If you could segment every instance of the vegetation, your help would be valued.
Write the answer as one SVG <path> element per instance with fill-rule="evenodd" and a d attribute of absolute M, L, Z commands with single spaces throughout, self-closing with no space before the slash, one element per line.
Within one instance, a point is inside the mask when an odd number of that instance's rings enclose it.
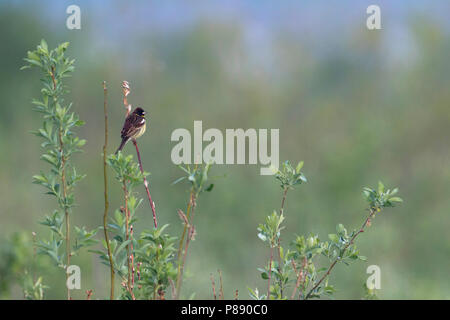
<path fill-rule="evenodd" d="M 52 214 L 47 215 L 41 223 L 49 229 L 49 239 L 33 236 L 33 260 L 37 254 L 48 256 L 57 267 L 64 269 L 69 283 L 68 267 L 73 263 L 72 259 L 83 247 L 91 247 L 98 242 L 97 231 L 104 228 L 103 249 L 90 248 L 89 252 L 98 255 L 101 262 L 111 269 L 110 299 L 115 299 L 115 274 L 119 277 L 121 286 L 118 299 L 166 299 L 169 291 L 172 299 L 184 298 L 181 291 L 189 248 L 197 233 L 194 221 L 199 196 L 204 192 L 210 192 L 214 186 L 209 180 L 211 164 L 179 167 L 185 174 L 173 183 L 189 182 L 187 211 L 177 210 L 184 228 L 179 239 L 167 233 L 168 225 L 157 228 L 154 203 L 151 199 L 147 179 L 148 173 L 144 171 L 137 143 L 133 141 L 137 152 L 138 162 L 134 161 L 133 156 L 122 153 L 107 155 L 108 134 L 107 89 L 104 81 L 105 144 L 103 148 L 105 200 L 104 224 L 92 230 L 71 225 L 70 221 L 75 207 L 74 192 L 76 184 L 86 176 L 77 172 L 73 163 L 73 155 L 80 152 L 86 141 L 77 137 L 74 130 L 84 124 L 71 109 L 72 105 L 64 102 L 63 95 L 69 91 L 62 81 L 74 71 L 74 61 L 64 56 L 69 44 L 64 42 L 51 51 L 43 39 L 34 51 L 29 51 L 26 60 L 28 64 L 23 68 L 36 67 L 41 71 L 43 85 L 40 99 L 33 100 L 34 109 L 42 115 L 43 125 L 34 134 L 42 139 L 42 158 L 51 168 L 33 177 L 33 182 L 44 187 L 46 193 L 56 200 L 57 207 Z M 258 228 L 258 237 L 269 246 L 269 259 L 267 265 L 259 269 L 262 279 L 267 281 L 267 293 L 262 293 L 257 289 L 249 289 L 250 297 L 257 299 L 311 299 L 333 294 L 336 290 L 329 282 L 331 273 L 338 264 L 350 265 L 355 260 L 366 260 L 356 247 L 355 242 L 358 236 L 371 226 L 373 220 L 382 210 L 403 201 L 397 195 L 398 189 L 387 189 L 380 181 L 376 189 L 364 188 L 363 195 L 368 204 L 366 217 L 361 227 L 350 232 L 341 224 L 337 224 L 336 233 L 328 234 L 328 241 L 321 241 L 318 235 L 297 236 L 287 249 L 283 248 L 281 237 L 286 217 L 286 204 L 289 191 L 307 182 L 303 169 L 303 162 L 299 162 L 295 168 L 287 160 L 274 175 L 282 190 L 281 206 L 278 211 L 273 211 Z M 41 276 L 36 275 L 35 262 L 10 254 L 7 247 L 5 264 L 19 264 L 12 278 L 21 279 L 24 297 L 28 299 L 44 299 L 46 287 Z M 136 190 L 141 185 L 145 186 L 155 225 L 152 230 L 135 231 L 139 221 L 136 214 L 143 201 Z M 115 210 L 112 217 L 108 217 L 109 206 L 108 193 L 108 171 L 112 171 L 116 182 L 122 190 L 122 205 Z M 129 84 L 124 81 L 124 104 L 129 114 L 131 107 L 128 103 Z M 224 299 L 222 274 L 219 269 L 220 281 L 219 298 Z M 20 236 L 11 244 L 17 247 L 24 246 Z M 214 300 L 217 296 L 214 279 L 211 275 Z M 374 292 L 367 289 L 366 298 L 375 298 Z M 67 298 L 71 299 L 70 286 L 67 286 Z M 88 289 L 86 297 L 91 298 L 93 291 Z M 318 259 L 325 256 L 328 266 Z M 8 286 L 6 281 L 2 287 Z"/>

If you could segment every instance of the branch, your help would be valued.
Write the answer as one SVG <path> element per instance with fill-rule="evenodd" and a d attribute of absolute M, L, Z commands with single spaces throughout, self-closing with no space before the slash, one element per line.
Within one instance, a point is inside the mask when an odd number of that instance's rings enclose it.
<path fill-rule="evenodd" d="M 219 298 L 220 300 L 224 300 L 223 286 L 222 277 L 222 273 L 220 269 L 218 271 L 219 275 L 220 285 Z"/>
<path fill-rule="evenodd" d="M 176 295 L 178 299 L 181 290 L 182 280 L 184 271 L 185 263 L 186 265 L 187 256 L 189 245 L 191 240 L 193 240 L 196 232 L 193 224 L 194 212 L 195 214 L 196 201 L 195 194 L 191 199 L 191 219 L 188 224 L 189 224 L 188 234 L 187 235 L 185 247 L 181 264 L 178 269 L 177 284 L 177 288 Z"/>
<path fill-rule="evenodd" d="M 108 138 L 108 127 L 107 104 L 107 90 L 106 83 L 107 82 L 103 81 L 104 99 L 104 108 L 105 130 L 105 142 L 103 148 L 103 162 L 104 184 L 104 210 L 103 221 L 104 233 L 110 265 L 110 278 L 111 280 L 110 299 L 114 300 L 115 272 L 113 263 L 110 243 L 107 228 L 108 211 L 109 207 L 108 192 L 107 165 L 106 161 Z"/>
<path fill-rule="evenodd" d="M 184 244 L 184 240 L 185 236 L 188 226 L 188 224 L 185 224 L 183 230 L 182 236 L 181 236 L 178 250 L 177 255 L 178 259 L 181 259 L 181 256 Z M 189 200 L 186 212 L 186 217 L 189 222 L 189 220 L 192 202 L 192 200 L 194 196 L 194 191 L 192 186 L 190 193 Z"/>
<path fill-rule="evenodd" d="M 123 98 L 123 102 L 126 109 L 126 116 L 130 115 L 131 109 L 131 104 L 128 103 L 127 97 L 131 91 L 130 88 L 128 81 L 123 81 L 122 84 Z M 157 221 L 155 207 L 154 202 L 153 202 L 149 191 L 148 182 L 145 176 L 144 177 L 144 184 L 149 202 L 151 207 L 153 216 L 154 224 L 155 228 L 157 228 Z M 144 173 L 141 158 L 139 150 L 137 143 L 135 139 L 132 139 L 133 143 L 136 149 L 140 170 L 143 175 Z"/>
<path fill-rule="evenodd" d="M 376 212 L 375 209 L 371 208 L 370 211 L 369 215 L 363 224 L 358 232 L 354 234 L 350 241 L 349 241 L 340 254 L 336 259 L 330 266 L 327 271 L 308 293 L 305 298 L 305 300 L 309 298 L 313 292 L 323 281 L 330 273 L 334 267 L 344 254 L 345 252 L 348 248 L 353 243 L 355 239 L 360 233 L 364 232 L 365 227 L 369 224 L 372 218 Z"/>
<path fill-rule="evenodd" d="M 125 206 L 123 210 L 125 217 L 126 239 L 127 242 L 130 238 L 129 215 L 128 202 L 128 191 L 127 189 L 125 180 L 123 180 L 123 186 Z M 132 273 L 132 269 L 131 262 L 132 252 L 130 255 L 130 246 L 128 243 L 126 247 L 127 251 L 127 271 L 128 269 L 127 276 L 127 288 L 134 301 L 134 297 L 132 283 L 132 279 L 131 277 L 135 275 L 133 274 Z"/>
<path fill-rule="evenodd" d="M 70 264 L 71 251 L 70 248 L 70 228 L 69 211 L 67 205 L 67 186 L 65 173 L 66 159 L 64 152 L 63 134 L 62 125 L 60 121 L 59 126 L 58 134 L 59 146 L 59 151 L 61 159 L 61 165 L 60 167 L 61 171 L 60 176 L 63 194 L 63 204 L 65 216 L 65 223 L 66 233 L 65 237 L 66 247 L 66 282 L 70 276 L 67 273 L 67 269 Z M 55 74 L 55 67 L 51 66 L 50 74 L 52 79 L 54 95 L 53 98 L 55 103 L 57 103 L 57 98 L 56 94 L 57 86 Z M 67 293 L 67 299 L 71 301 L 70 290 L 66 283 Z"/>
<path fill-rule="evenodd" d="M 215 283 L 214 278 L 212 272 L 210 275 L 211 282 L 212 284 L 212 288 L 214 300 L 217 300 L 216 294 Z"/>
<path fill-rule="evenodd" d="M 271 276 L 272 270 L 273 252 L 273 247 L 271 242 L 270 247 L 270 257 L 269 264 L 268 281 L 268 287 L 267 300 L 270 300 L 270 288 Z"/>
<path fill-rule="evenodd" d="M 281 257 L 281 238 L 278 238 L 277 248 L 278 254 L 278 271 L 281 275 L 282 258 Z M 283 195 L 280 210 L 280 215 L 284 213 L 284 208 L 287 195 L 287 193 L 289 189 L 287 186 L 285 186 L 283 191 Z M 279 283 L 280 287 L 280 292 L 282 298 L 283 296 L 283 285 L 282 280 L 280 277 Z"/>
<path fill-rule="evenodd" d="M 156 229 L 157 227 L 157 221 L 154 203 L 152 199 L 150 194 L 147 180 L 145 176 L 144 177 L 144 184 L 149 202 L 152 210 L 154 225 Z M 135 139 L 132 139 L 133 143 L 136 149 L 140 170 L 143 175 L 144 175 L 144 171 L 143 168 L 140 154 L 139 149 L 137 143 Z"/>

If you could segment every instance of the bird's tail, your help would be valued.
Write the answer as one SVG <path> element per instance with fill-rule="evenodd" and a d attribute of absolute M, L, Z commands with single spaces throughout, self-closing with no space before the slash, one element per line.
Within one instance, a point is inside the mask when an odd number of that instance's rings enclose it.
<path fill-rule="evenodd" d="M 121 143 L 117 150 L 116 150 L 115 154 L 116 154 L 123 149 L 123 148 L 128 140 L 127 138 L 123 138 Z"/>

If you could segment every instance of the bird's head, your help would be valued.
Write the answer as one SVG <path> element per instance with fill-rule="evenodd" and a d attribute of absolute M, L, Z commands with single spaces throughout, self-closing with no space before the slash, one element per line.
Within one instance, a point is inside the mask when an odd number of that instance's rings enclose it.
<path fill-rule="evenodd" d="M 132 112 L 135 114 L 139 116 L 144 117 L 146 113 L 142 108 L 139 107 L 137 108 Z"/>

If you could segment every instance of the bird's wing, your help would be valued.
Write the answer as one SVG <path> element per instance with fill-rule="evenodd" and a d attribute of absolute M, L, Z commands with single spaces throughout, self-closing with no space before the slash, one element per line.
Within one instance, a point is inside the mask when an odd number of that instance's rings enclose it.
<path fill-rule="evenodd" d="M 126 119 L 123 127 L 121 133 L 121 137 L 123 138 L 127 138 L 131 137 L 138 132 L 141 128 L 141 127 L 145 125 L 145 118 L 138 116 L 134 114 L 130 114 Z"/>

